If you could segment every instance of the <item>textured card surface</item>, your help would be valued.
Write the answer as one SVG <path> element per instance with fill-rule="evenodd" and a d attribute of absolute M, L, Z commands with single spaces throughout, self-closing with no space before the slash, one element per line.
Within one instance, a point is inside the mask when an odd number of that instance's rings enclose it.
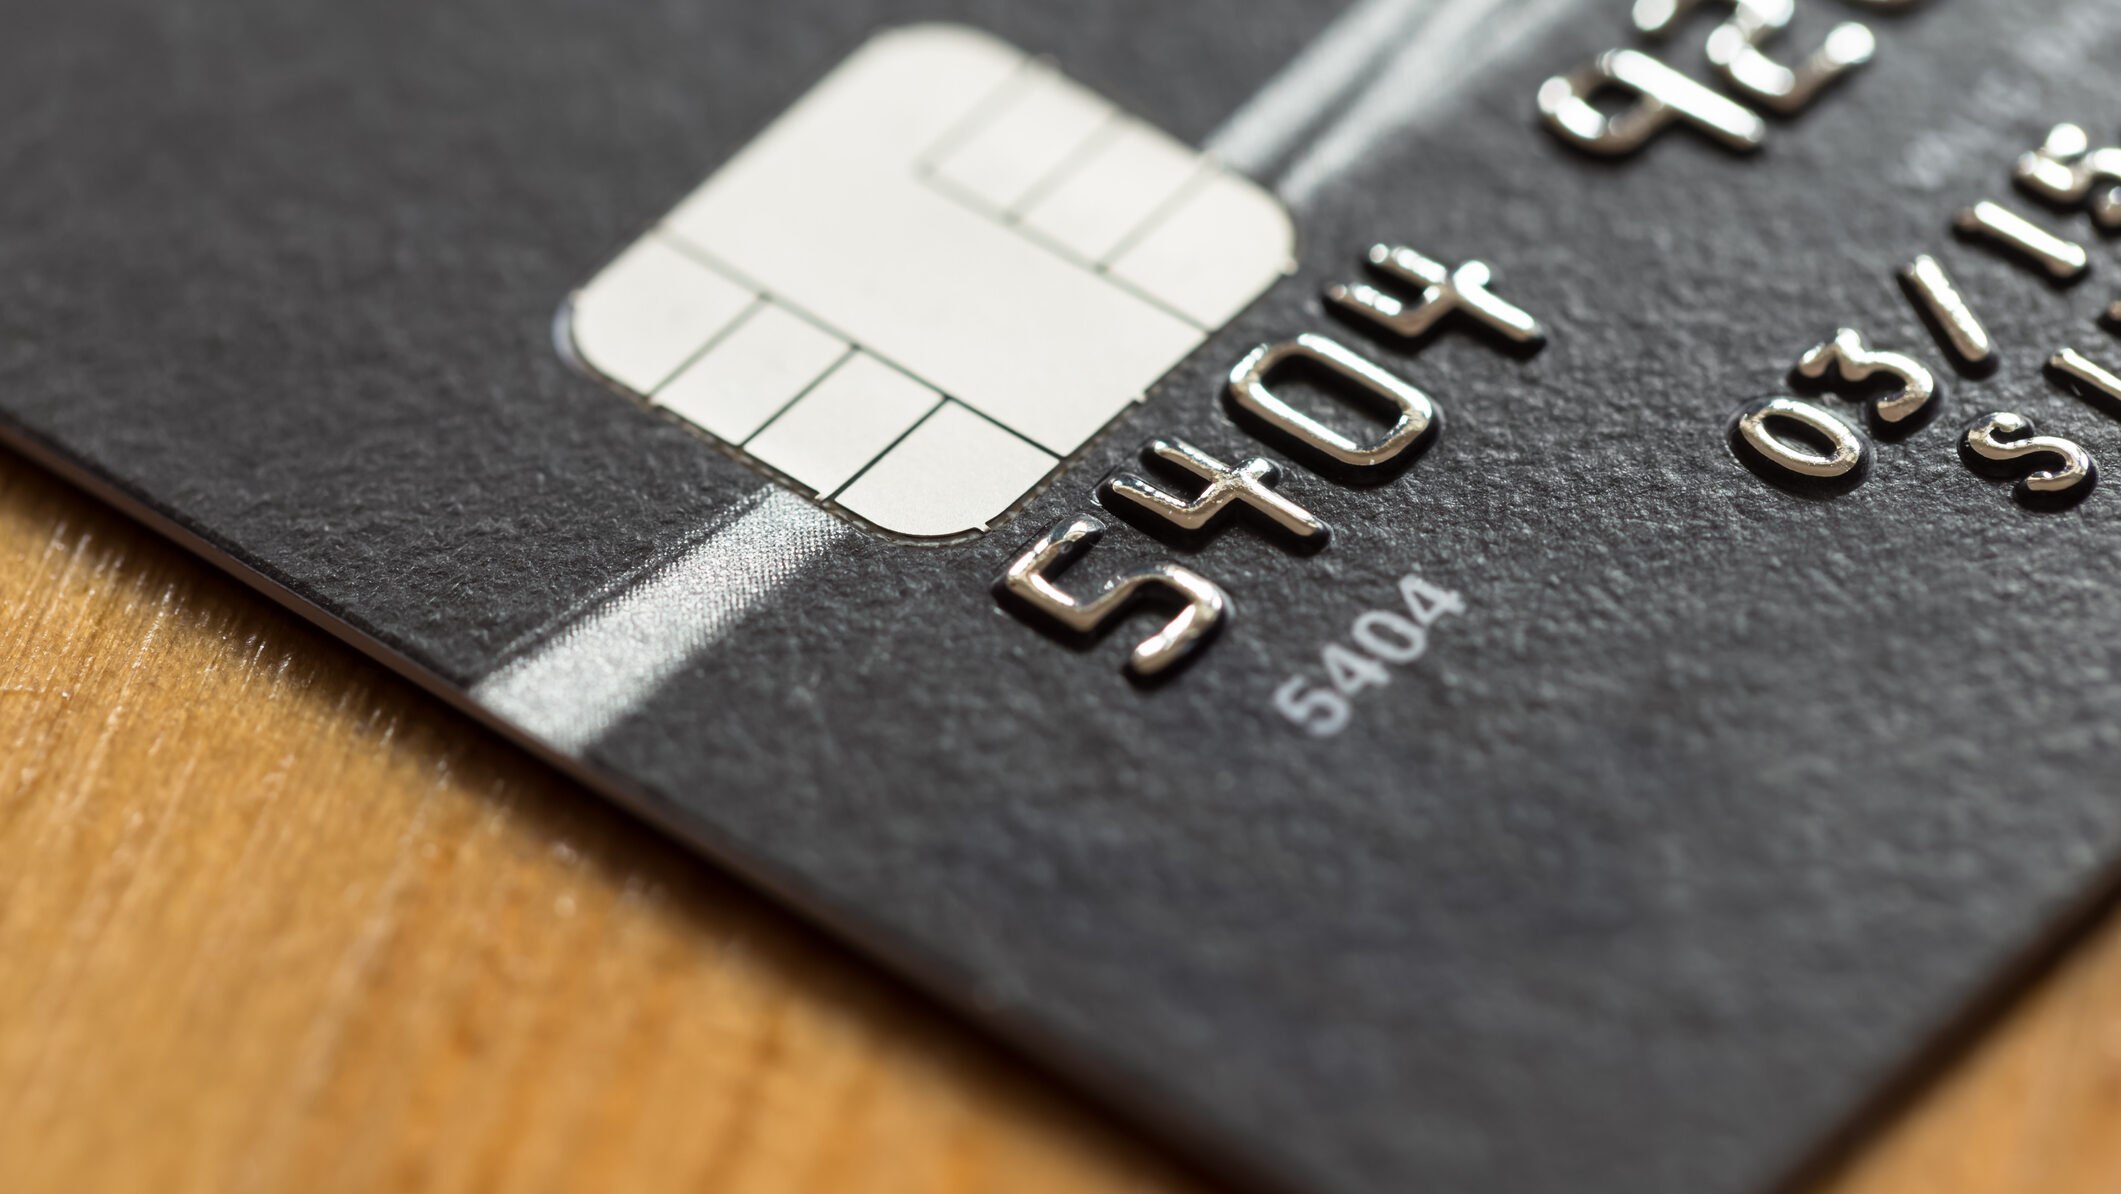
<path fill-rule="evenodd" d="M 1288 1191 L 1758 1194 L 1795 1171 L 2104 888 L 2121 851 L 2113 567 L 2121 503 L 2098 471 L 2120 452 L 2121 147 L 2121 13 L 2107 0 L 1705 6 L 1557 0 L 1166 4 L 416 2 L 231 4 L 16 6 L 0 57 L 0 428 L 10 441 L 188 542 L 746 875 L 1232 1173 Z"/>

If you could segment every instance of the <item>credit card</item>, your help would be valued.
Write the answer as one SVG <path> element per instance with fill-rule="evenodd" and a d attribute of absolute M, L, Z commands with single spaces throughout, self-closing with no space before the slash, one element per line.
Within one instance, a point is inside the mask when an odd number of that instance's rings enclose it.
<path fill-rule="evenodd" d="M 466 0 L 13 6 L 0 69 L 0 434 L 777 895 L 1229 1174 L 1273 1190 L 1755 1194 L 1799 1174 L 2108 892 L 2121 848 L 2115 643 L 2121 396 L 2121 10 L 2108 1 L 1388 0 L 1199 4 Z"/>

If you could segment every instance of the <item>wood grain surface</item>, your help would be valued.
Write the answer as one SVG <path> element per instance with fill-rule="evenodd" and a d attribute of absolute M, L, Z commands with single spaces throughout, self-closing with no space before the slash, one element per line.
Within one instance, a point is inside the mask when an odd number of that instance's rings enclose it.
<path fill-rule="evenodd" d="M 16 456 L 0 452 L 0 1191 L 713 1191 L 717 1194 L 892 1191 L 1045 1193 L 1210 1190 L 1211 1184 L 843 950 L 382 669 Z M 1832 1194 L 2114 1194 L 2121 1189 L 2121 924 L 2095 934 L 1827 1184 Z"/>

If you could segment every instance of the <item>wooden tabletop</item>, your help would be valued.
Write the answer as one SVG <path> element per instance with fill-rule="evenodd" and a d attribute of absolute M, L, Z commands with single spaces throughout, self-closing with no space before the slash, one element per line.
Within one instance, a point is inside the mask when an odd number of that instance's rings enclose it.
<path fill-rule="evenodd" d="M 1020 1194 L 1209 1190 L 1211 1183 L 881 973 L 384 670 L 16 456 L 0 452 L 0 1191 L 712 1191 L 716 1194 L 895 1191 Z M 2114 1194 L 2121 1189 L 2121 923 L 2098 930 L 1826 1185 L 1835 1194 Z"/>

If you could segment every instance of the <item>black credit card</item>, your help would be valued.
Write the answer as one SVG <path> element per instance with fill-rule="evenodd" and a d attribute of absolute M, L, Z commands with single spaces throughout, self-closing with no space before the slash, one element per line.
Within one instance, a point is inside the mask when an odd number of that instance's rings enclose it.
<path fill-rule="evenodd" d="M 11 443 L 145 518 L 780 896 L 1230 1171 L 1287 1191 L 1752 1194 L 1792 1174 L 2094 897 L 2121 853 L 2116 727 L 2121 499 L 2098 474 L 2120 451 L 2121 9 L 2108 1 L 1358 0 L 1357 4 L 478 0 L 11 5 L 0 65 L 0 430 Z"/>

